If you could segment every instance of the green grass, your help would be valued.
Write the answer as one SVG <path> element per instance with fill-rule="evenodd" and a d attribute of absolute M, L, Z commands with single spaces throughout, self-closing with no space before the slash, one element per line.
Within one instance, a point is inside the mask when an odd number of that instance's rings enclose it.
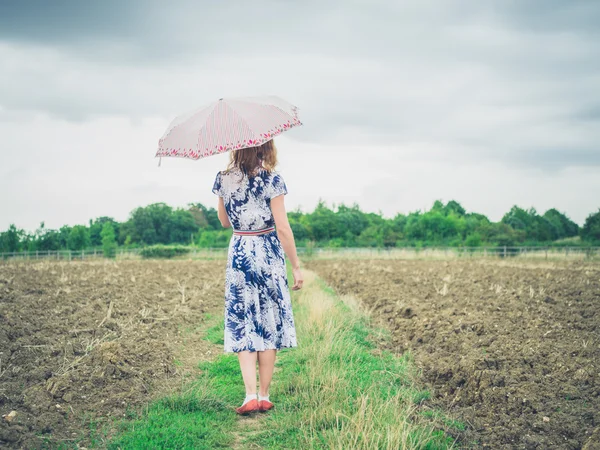
<path fill-rule="evenodd" d="M 228 355 L 221 355 L 213 362 L 200 364 L 203 374 L 181 393 L 153 402 L 132 420 L 121 421 L 119 435 L 107 445 L 107 449 L 201 449 L 230 448 L 234 438 L 232 432 L 235 428 L 237 418 L 231 407 L 245 394 L 237 359 Z"/>
<path fill-rule="evenodd" d="M 276 379 L 271 389 L 271 398 L 277 405 L 265 418 L 260 431 L 251 433 L 245 442 L 246 446 L 254 445 L 271 449 L 308 448 L 402 448 L 443 449 L 451 447 L 453 439 L 423 422 L 417 426 L 408 421 L 409 415 L 418 422 L 419 417 L 411 413 L 411 408 L 430 396 L 429 392 L 419 388 L 415 382 L 415 367 L 410 352 L 398 357 L 388 352 L 374 352 L 375 345 L 370 338 L 376 336 L 380 339 L 390 334 L 371 328 L 366 317 L 354 311 L 335 296 L 333 290 L 317 280 L 320 292 L 331 300 L 332 305 L 315 324 L 309 303 L 298 302 L 293 306 L 299 338 L 299 347 L 278 353 Z M 454 422 L 446 422 L 450 426 L 455 426 Z"/>
<path fill-rule="evenodd" d="M 200 363 L 201 375 L 177 394 L 151 403 L 147 408 L 118 423 L 119 432 L 106 446 L 110 449 L 172 449 L 258 448 L 281 449 L 377 448 L 386 449 L 414 448 L 434 450 L 452 448 L 453 439 L 442 430 L 453 428 L 461 431 L 464 425 L 449 418 L 441 411 L 419 411 L 418 405 L 429 397 L 431 393 L 419 387 L 419 374 L 409 351 L 400 356 L 377 349 L 376 342 L 390 338 L 389 332 L 372 326 L 368 318 L 349 303 L 342 302 L 330 288 L 317 278 L 311 283 L 308 279 L 304 290 L 293 294 L 294 315 L 298 337 L 298 348 L 279 350 L 270 396 L 276 407 L 268 413 L 260 415 L 255 426 L 250 427 L 232 411 L 243 399 L 245 392 L 237 358 L 234 354 L 221 354 L 213 361 Z M 215 344 L 223 345 L 223 321 L 221 316 L 208 317 L 205 339 Z"/>
<path fill-rule="evenodd" d="M 223 316 L 216 320 L 218 322 L 206 330 L 205 335 L 205 339 L 214 344 L 224 345 L 224 323 Z"/>

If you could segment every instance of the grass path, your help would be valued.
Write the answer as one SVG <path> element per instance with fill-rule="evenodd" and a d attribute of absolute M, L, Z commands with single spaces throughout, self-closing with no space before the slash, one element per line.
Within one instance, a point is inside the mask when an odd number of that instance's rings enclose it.
<path fill-rule="evenodd" d="M 429 392 L 420 389 L 417 370 L 408 352 L 399 357 L 377 348 L 377 341 L 388 339 L 390 335 L 383 330 L 371 327 L 369 320 L 356 301 L 350 297 L 340 298 L 310 271 L 306 271 L 305 289 L 292 295 L 299 347 L 278 352 L 270 396 L 276 407 L 272 411 L 239 417 L 233 410 L 244 399 L 245 392 L 236 355 L 217 352 L 214 360 L 200 362 L 201 375 L 178 393 L 155 402 L 135 418 L 122 423 L 120 434 L 108 444 L 107 448 L 250 449 L 443 449 L 452 448 L 453 439 L 446 432 L 463 426 L 446 417 L 442 411 L 422 410 L 421 403 L 429 397 Z M 206 338 L 222 349 L 223 325 L 220 319 L 215 326 L 206 330 Z"/>

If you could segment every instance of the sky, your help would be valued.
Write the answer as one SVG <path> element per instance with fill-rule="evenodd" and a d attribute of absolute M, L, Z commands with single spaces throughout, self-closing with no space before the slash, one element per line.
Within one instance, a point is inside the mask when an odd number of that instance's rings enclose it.
<path fill-rule="evenodd" d="M 180 158 L 155 158 L 158 141 L 175 116 L 224 97 L 277 95 L 297 106 L 303 124 L 275 139 L 280 162 L 278 169 L 287 184 L 286 208 L 309 212 L 322 200 L 331 206 L 357 203 L 363 210 L 392 216 L 430 208 L 435 200 L 456 200 L 469 212 L 483 213 L 496 222 L 514 205 L 543 212 L 554 207 L 581 225 L 600 205 L 600 17 L 600 2 L 593 0 L 539 0 L 301 1 L 142 1 L 0 0 L 0 231 L 12 224 L 33 232 L 43 220 L 47 229 L 86 223 L 103 215 L 123 222 L 135 208 L 162 201 L 176 208 L 197 202 L 216 207 L 217 198 L 211 191 L 216 173 L 227 165 L 228 153 L 194 161 Z"/>

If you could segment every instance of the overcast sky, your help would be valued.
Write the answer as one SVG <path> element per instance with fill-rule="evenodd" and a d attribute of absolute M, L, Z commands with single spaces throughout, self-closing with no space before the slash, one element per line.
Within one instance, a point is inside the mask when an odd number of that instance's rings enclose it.
<path fill-rule="evenodd" d="M 382 212 L 387 216 L 430 208 L 435 200 L 457 200 L 469 211 L 483 213 L 496 222 L 515 204 L 542 212 L 554 206 L 580 224 L 600 206 L 600 3 L 594 0 L 360 1 L 130 1 L 0 0 L 0 231 L 12 223 L 31 232 L 44 220 L 48 228 L 79 224 L 103 215 L 124 221 L 135 207 L 161 202 L 182 207 L 192 202 L 216 206 L 211 189 L 217 171 L 226 166 L 228 154 L 194 161 L 177 158 L 154 159 L 158 141 L 174 116 L 224 97 L 272 94 L 297 104 L 303 125 L 277 139 L 281 173 L 288 187 L 287 208 L 311 211 L 320 198 L 330 204 L 357 202 L 366 211 Z"/>

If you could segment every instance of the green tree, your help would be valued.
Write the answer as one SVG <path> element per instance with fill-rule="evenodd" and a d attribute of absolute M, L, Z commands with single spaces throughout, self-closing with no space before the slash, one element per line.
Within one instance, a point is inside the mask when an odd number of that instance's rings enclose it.
<path fill-rule="evenodd" d="M 104 256 L 110 258 L 114 258 L 116 254 L 116 250 L 117 246 L 115 230 L 111 222 L 107 220 L 102 227 L 101 236 L 101 241 L 103 249 Z"/>
<path fill-rule="evenodd" d="M 211 207 L 211 208 L 206 209 L 205 212 L 209 227 L 214 230 L 218 230 L 222 229 L 222 226 L 218 217 L 218 213 L 216 209 Z"/>
<path fill-rule="evenodd" d="M 112 225 L 115 235 L 119 235 L 119 223 L 110 217 L 103 216 L 92 220 L 90 218 L 89 225 L 89 229 L 90 239 L 91 245 L 95 247 L 103 245 L 102 242 L 102 238 L 101 234 L 104 227 L 105 223 L 109 223 Z"/>
<path fill-rule="evenodd" d="M 324 202 L 320 200 L 312 213 L 307 215 L 310 223 L 311 224 L 312 238 L 319 242 L 326 241 L 334 237 L 335 237 L 337 228 L 336 225 L 336 216 L 334 212 L 326 206 Z"/>
<path fill-rule="evenodd" d="M 119 228 L 118 233 L 116 231 L 118 245 L 129 246 L 133 243 L 133 237 L 136 233 L 135 226 L 131 217 L 127 221 L 120 224 Z"/>
<path fill-rule="evenodd" d="M 560 212 L 553 208 L 544 213 L 543 217 L 551 223 L 555 232 L 554 239 L 559 239 L 576 236 L 579 234 L 579 226 L 574 222 L 565 214 Z"/>
<path fill-rule="evenodd" d="M 406 216 L 402 214 L 397 214 L 391 221 L 394 230 L 399 236 L 404 237 L 407 220 L 407 216 Z"/>
<path fill-rule="evenodd" d="M 532 208 L 525 210 L 515 205 L 510 211 L 503 216 L 501 222 L 511 226 L 516 231 L 523 231 L 525 234 L 525 240 L 532 242 L 545 242 L 550 241 L 556 238 L 558 231 L 548 219 L 538 215 L 536 209 Z"/>
<path fill-rule="evenodd" d="M 393 225 L 391 221 L 386 221 L 381 227 L 381 241 L 384 247 L 395 247 L 400 237 L 399 233 L 395 230 Z"/>
<path fill-rule="evenodd" d="M 416 211 L 409 214 L 406 219 L 405 232 L 406 238 L 412 241 L 423 240 L 426 238 L 426 234 L 425 221 L 421 219 L 423 215 L 420 211 Z"/>
<path fill-rule="evenodd" d="M 303 241 L 309 238 L 311 233 L 301 218 L 297 218 L 297 215 L 293 214 L 288 215 L 290 226 L 293 232 L 295 239 L 299 241 Z"/>
<path fill-rule="evenodd" d="M 382 232 L 381 228 L 375 225 L 371 225 L 362 232 L 358 237 L 356 241 L 360 247 L 384 247 L 384 241 Z"/>
<path fill-rule="evenodd" d="M 60 242 L 60 247 L 61 249 L 65 249 L 69 248 L 68 245 L 69 237 L 71 233 L 72 228 L 68 225 L 64 225 L 59 229 L 58 233 L 58 237 Z"/>
<path fill-rule="evenodd" d="M 199 203 L 194 203 L 196 204 L 191 204 L 189 210 L 193 217 L 194 217 L 194 221 L 198 229 L 207 229 L 218 230 L 223 229 L 218 218 L 218 211 L 214 208 L 206 208 L 203 204 Z"/>
<path fill-rule="evenodd" d="M 192 214 L 189 210 L 177 209 L 171 213 L 168 222 L 168 241 L 164 243 L 179 243 L 184 244 L 193 242 L 193 235 L 198 232 L 199 229 Z"/>
<path fill-rule="evenodd" d="M 336 224 L 335 235 L 340 237 L 345 235 L 348 230 L 352 235 L 357 236 L 361 234 L 369 225 L 370 223 L 368 216 L 363 213 L 356 203 L 352 207 L 348 207 L 343 204 L 338 207 L 335 217 Z"/>
<path fill-rule="evenodd" d="M 169 244 L 172 208 L 164 203 L 156 203 L 143 207 L 139 207 L 134 210 L 131 215 L 131 219 L 133 224 L 133 230 L 132 241 L 148 245 L 159 244 Z"/>
<path fill-rule="evenodd" d="M 0 233 L 0 245 L 1 251 L 6 252 L 16 252 L 21 251 L 21 241 L 24 231 L 17 229 L 15 225 L 11 224 L 6 232 Z"/>
<path fill-rule="evenodd" d="M 581 231 L 581 238 L 586 241 L 595 243 L 600 241 L 600 209 L 596 212 L 591 214 L 587 217 L 583 227 Z"/>
<path fill-rule="evenodd" d="M 206 208 L 202 204 L 199 203 L 195 204 L 190 204 L 188 209 L 193 219 L 195 226 L 199 229 L 205 229 L 209 227 L 209 223 L 207 217 Z"/>
<path fill-rule="evenodd" d="M 457 202 L 453 200 L 452 200 L 448 202 L 444 208 L 444 209 L 447 215 L 452 213 L 458 216 L 463 216 L 466 214 L 466 210 Z"/>
<path fill-rule="evenodd" d="M 531 227 L 532 218 L 529 212 L 515 205 L 514 205 L 509 212 L 502 217 L 501 222 L 506 224 L 510 226 L 516 230 L 526 230 Z"/>
<path fill-rule="evenodd" d="M 36 231 L 33 237 L 34 244 L 32 250 L 36 250 L 47 251 L 57 250 L 61 249 L 61 237 L 59 232 L 55 230 L 45 228 L 45 224 L 42 220 L 39 227 Z"/>
<path fill-rule="evenodd" d="M 75 225 L 71 230 L 68 240 L 68 248 L 71 250 L 82 250 L 90 246 L 90 242 L 89 231 L 87 227 L 82 225 Z"/>

